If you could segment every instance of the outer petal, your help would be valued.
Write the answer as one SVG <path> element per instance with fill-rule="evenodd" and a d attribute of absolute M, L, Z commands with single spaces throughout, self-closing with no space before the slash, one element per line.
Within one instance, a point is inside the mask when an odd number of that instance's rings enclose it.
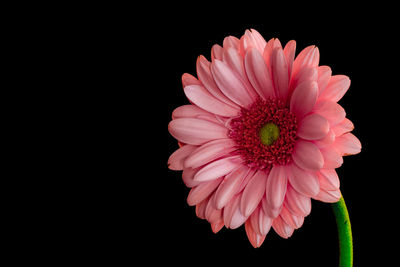
<path fill-rule="evenodd" d="M 266 235 L 260 235 L 256 233 L 253 229 L 251 225 L 251 223 L 248 219 L 245 224 L 245 228 L 247 236 L 250 242 L 254 248 L 257 248 L 261 246 L 265 239 Z"/>
<path fill-rule="evenodd" d="M 328 66 L 319 66 L 318 69 L 318 82 L 319 92 L 320 96 L 321 94 L 325 89 L 329 82 L 330 81 L 332 72 L 330 67 Z"/>
<path fill-rule="evenodd" d="M 216 44 L 214 46 L 213 44 L 211 51 L 211 56 L 213 62 L 215 59 L 222 60 L 222 57 L 223 49 L 220 45 Z"/>
<path fill-rule="evenodd" d="M 295 163 L 300 167 L 304 169 L 311 170 L 318 170 L 322 168 L 324 164 L 324 159 L 319 149 L 314 143 L 307 141 L 301 140 L 297 140 L 294 147 L 294 151 L 292 155 L 292 157 Z"/>
<path fill-rule="evenodd" d="M 184 143 L 194 145 L 200 145 L 208 141 L 218 139 L 227 138 L 227 129 L 220 125 L 204 120 L 192 118 L 180 118 L 173 120 L 169 123 L 168 128 L 169 132 L 178 140 Z"/>
<path fill-rule="evenodd" d="M 228 174 L 237 168 L 240 167 L 241 164 L 238 162 L 239 156 L 230 156 L 232 157 L 228 157 L 217 160 L 207 165 L 201 169 L 197 172 L 194 178 L 194 181 L 208 181 L 216 179 L 220 177 L 222 177 Z"/>
<path fill-rule="evenodd" d="M 202 183 L 195 187 L 191 189 L 188 196 L 187 201 L 190 206 L 193 206 L 198 204 L 209 196 L 217 187 L 221 182 L 223 178 L 219 178 L 209 182 Z"/>
<path fill-rule="evenodd" d="M 284 49 L 283 51 L 285 55 L 287 64 L 288 64 L 288 68 L 289 78 L 291 77 L 293 62 L 294 62 L 296 46 L 296 43 L 293 39 L 286 44 Z"/>
<path fill-rule="evenodd" d="M 195 77 L 190 74 L 186 73 L 185 72 L 182 76 L 182 84 L 183 88 L 189 85 L 201 85 L 201 82 L 195 78 Z"/>
<path fill-rule="evenodd" d="M 358 154 L 361 150 L 361 144 L 359 140 L 354 135 L 350 133 L 347 133 L 337 138 L 334 144 L 335 148 L 339 151 L 342 156 Z"/>
<path fill-rule="evenodd" d="M 293 165 L 292 163 L 290 171 L 288 168 L 287 173 L 288 171 L 290 185 L 298 192 L 306 196 L 311 197 L 317 195 L 320 190 L 318 177 L 315 172 L 306 171 L 298 167 L 294 164 Z"/>
<path fill-rule="evenodd" d="M 276 95 L 282 99 L 286 101 L 287 98 L 289 94 L 289 78 L 288 65 L 284 54 L 282 48 L 279 48 L 274 50 L 272 54 L 271 71 L 275 87 Z"/>
<path fill-rule="evenodd" d="M 314 112 L 319 114 L 326 118 L 329 122 L 331 126 L 331 127 L 342 122 L 345 118 L 346 114 L 344 110 L 340 105 L 335 102 L 322 100 L 317 102 L 313 109 Z"/>
<path fill-rule="evenodd" d="M 237 104 L 243 107 L 247 107 L 253 103 L 253 100 L 247 91 L 245 84 L 241 80 L 236 73 L 235 73 L 224 63 L 216 59 L 211 66 L 211 70 L 216 83 L 220 89 L 224 94 L 226 96 L 231 100 Z"/>
<path fill-rule="evenodd" d="M 263 53 L 266 42 L 262 36 L 255 30 L 252 29 L 251 31 L 247 30 L 246 29 L 245 33 L 240 40 L 240 42 L 239 51 L 243 57 L 247 49 L 251 48 L 255 48 L 256 49 L 261 53 Z"/>
<path fill-rule="evenodd" d="M 324 138 L 328 133 L 329 131 L 329 123 L 325 118 L 320 115 L 316 114 L 310 114 L 305 117 L 299 122 L 299 126 L 297 132 L 297 136 L 304 139 L 309 140 L 316 140 Z"/>
<path fill-rule="evenodd" d="M 184 168 L 182 174 L 182 179 L 186 186 L 190 188 L 194 187 L 200 184 L 200 182 L 196 181 L 193 180 L 195 175 L 199 169 L 198 168 L 194 169 L 190 168 Z"/>
<path fill-rule="evenodd" d="M 343 162 L 343 158 L 342 157 L 336 149 L 334 145 L 334 144 L 328 147 L 325 147 L 320 150 L 322 155 L 323 155 L 324 160 L 324 164 L 323 168 L 329 169 L 333 169 L 337 168 L 341 166 Z"/>
<path fill-rule="evenodd" d="M 241 198 L 240 208 L 243 215 L 247 217 L 248 216 L 252 213 L 260 202 L 264 194 L 267 177 L 266 173 L 263 171 L 258 171 L 248 183 L 242 194 L 242 200 Z"/>
<path fill-rule="evenodd" d="M 270 97 L 275 97 L 274 89 L 270 75 L 270 73 L 264 60 L 261 54 L 254 48 L 248 50 L 245 56 L 245 66 L 247 77 L 257 93 L 259 94 L 261 98 L 266 99 Z"/>
<path fill-rule="evenodd" d="M 188 145 L 184 145 L 178 149 L 173 153 L 171 155 L 168 160 L 168 168 L 172 170 L 183 170 L 184 166 L 183 165 L 184 160 L 195 150 L 196 146 Z"/>
<path fill-rule="evenodd" d="M 229 139 L 222 139 L 214 140 L 196 148 L 186 159 L 184 163 L 185 167 L 196 168 L 208 163 L 211 161 L 216 159 L 224 155 L 229 155 L 229 153 L 235 150 L 235 145 L 234 141 L 228 138 Z"/>
<path fill-rule="evenodd" d="M 294 232 L 294 228 L 288 225 L 281 217 L 282 216 L 277 216 L 279 217 L 275 218 L 272 224 L 272 226 L 276 233 L 281 236 L 281 237 L 286 239 L 290 237 L 293 233 Z"/>
<path fill-rule="evenodd" d="M 338 176 L 335 170 L 333 169 L 321 169 L 319 173 L 318 174 L 320 184 L 320 188 L 326 190 L 335 190 L 339 189 L 340 185 L 340 181 Z"/>
<path fill-rule="evenodd" d="M 295 113 L 298 118 L 301 118 L 312 110 L 316 102 L 318 94 L 318 84 L 314 81 L 305 81 L 296 87 L 291 98 L 290 105 L 290 110 Z"/>
<path fill-rule="evenodd" d="M 293 214 L 284 206 L 282 209 L 280 216 L 286 224 L 295 229 L 297 229 L 301 227 L 304 221 L 304 217 L 302 216 L 297 216 Z"/>
<path fill-rule="evenodd" d="M 262 208 L 261 207 L 260 211 L 258 219 L 259 219 L 259 223 L 258 224 L 260 229 L 259 230 L 261 235 L 266 235 L 269 231 L 271 227 L 273 220 L 272 218 L 265 214 Z"/>
<path fill-rule="evenodd" d="M 354 125 L 349 119 L 345 118 L 343 121 L 333 127 L 332 129 L 334 132 L 336 136 L 340 136 L 346 133 L 350 132 L 354 129 Z"/>
<path fill-rule="evenodd" d="M 232 117 L 236 115 L 240 112 L 240 108 L 235 108 L 231 106 L 220 101 L 210 94 L 203 86 L 195 85 L 190 85 L 184 88 L 185 94 L 189 100 L 201 108 L 209 112 L 213 113 L 217 115 L 228 117 Z"/>
<path fill-rule="evenodd" d="M 336 138 L 334 131 L 331 129 L 325 137 L 321 139 L 313 141 L 319 148 L 324 148 L 329 146 L 332 145 L 335 140 L 335 136 Z"/>
<path fill-rule="evenodd" d="M 239 42 L 240 42 L 238 38 L 233 36 L 227 36 L 229 37 L 225 37 L 223 43 L 223 48 L 226 49 L 231 47 L 236 49 L 237 51 L 239 48 Z"/>
<path fill-rule="evenodd" d="M 347 91 L 350 85 L 350 78 L 344 75 L 334 75 L 336 76 L 332 76 L 326 88 L 320 95 L 320 99 L 326 99 L 335 102 L 339 101 L 344 95 Z"/>
<path fill-rule="evenodd" d="M 293 214 L 304 217 L 311 213 L 311 201 L 310 197 L 304 196 L 305 195 L 299 193 L 290 185 L 288 185 L 286 196 L 284 204 L 287 209 Z"/>
<path fill-rule="evenodd" d="M 224 222 L 226 227 L 233 229 L 238 227 L 244 223 L 246 221 L 247 217 L 242 214 L 240 210 L 240 206 L 241 194 L 236 194 L 238 195 L 234 196 L 232 200 L 228 203 L 224 209 L 223 216 Z"/>
<path fill-rule="evenodd" d="M 321 190 L 317 196 L 313 197 L 315 199 L 323 202 L 330 203 L 334 203 L 339 201 L 341 197 L 341 193 L 339 189 L 331 191 Z"/>
<path fill-rule="evenodd" d="M 248 167 L 243 165 L 236 170 L 227 175 L 223 181 L 219 186 L 215 194 L 215 205 L 217 209 L 222 209 L 232 198 L 239 190 L 241 184 L 244 179 L 245 179 L 249 172 L 249 168 Z"/>
<path fill-rule="evenodd" d="M 296 58 L 293 64 L 293 74 L 295 75 L 302 69 L 306 67 L 317 67 L 319 62 L 319 52 L 318 48 L 313 45 L 309 46 L 302 50 Z"/>
<path fill-rule="evenodd" d="M 273 166 L 269 174 L 266 185 L 266 198 L 268 205 L 269 206 L 274 209 L 279 209 L 282 204 L 284 200 L 286 192 L 287 186 L 287 175 L 285 171 L 285 166 Z"/>

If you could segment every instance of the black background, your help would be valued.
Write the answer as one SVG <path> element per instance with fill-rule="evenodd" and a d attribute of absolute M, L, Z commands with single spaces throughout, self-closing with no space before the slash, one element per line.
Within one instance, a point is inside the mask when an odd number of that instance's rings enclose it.
<path fill-rule="evenodd" d="M 176 107 L 189 103 L 182 90 L 181 75 L 185 72 L 196 75 L 195 65 L 197 57 L 202 54 L 209 59 L 212 45 L 216 43 L 221 45 L 225 36 L 232 35 L 240 38 L 246 29 L 254 28 L 261 33 L 266 40 L 276 37 L 284 44 L 293 39 L 297 42 L 296 54 L 309 45 L 317 45 L 320 51 L 320 65 L 329 65 L 334 73 L 348 75 L 352 82 L 349 90 L 340 102 L 355 127 L 353 132 L 361 141 L 363 148 L 360 154 L 344 158 L 344 164 L 337 171 L 341 181 L 341 190 L 349 209 L 354 239 L 354 266 L 364 266 L 383 258 L 379 249 L 382 245 L 382 237 L 391 235 L 393 224 L 388 189 L 395 178 L 390 168 L 394 163 L 395 156 L 390 155 L 396 145 L 395 118 L 396 114 L 394 77 L 397 71 L 390 67 L 397 56 L 395 47 L 393 21 L 391 16 L 377 17 L 385 11 L 380 9 L 352 10 L 342 7 L 328 14 L 324 8 L 319 11 L 301 11 L 289 6 L 278 11 L 264 6 L 246 6 L 243 2 L 243 9 L 237 8 L 236 13 L 226 10 L 217 11 L 210 7 L 204 10 L 196 7 L 182 6 L 174 12 L 166 10 L 156 14 L 150 9 L 139 19 L 117 18 L 111 31 L 113 36 L 117 36 L 116 55 L 122 55 L 123 67 L 115 66 L 119 76 L 133 77 L 123 81 L 121 96 L 127 133 L 132 134 L 126 149 L 128 168 L 120 185 L 114 189 L 118 204 L 112 207 L 117 228 L 111 236 L 118 251 L 117 257 L 136 261 L 138 256 L 150 263 L 177 264 L 233 265 L 246 264 L 261 264 L 267 266 L 338 266 L 338 240 L 335 220 L 330 204 L 313 201 L 311 214 L 305 218 L 304 225 L 287 240 L 280 237 L 271 229 L 261 248 L 254 249 L 248 240 L 243 226 L 236 230 L 222 229 L 217 235 L 212 232 L 209 223 L 196 217 L 194 207 L 187 206 L 186 199 L 189 190 L 181 181 L 181 173 L 167 169 L 167 161 L 170 154 L 178 148 L 176 141 L 168 132 L 167 128 L 172 112 Z M 162 11 L 166 5 L 156 7 Z M 118 51 L 120 43 L 122 51 Z"/>

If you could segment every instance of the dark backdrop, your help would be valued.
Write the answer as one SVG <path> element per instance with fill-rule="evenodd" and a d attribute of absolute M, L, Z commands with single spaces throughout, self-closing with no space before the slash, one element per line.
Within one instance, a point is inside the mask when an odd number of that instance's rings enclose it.
<path fill-rule="evenodd" d="M 341 189 L 349 210 L 354 238 L 355 266 L 365 266 L 381 256 L 378 250 L 383 242 L 373 241 L 389 234 L 391 209 L 386 206 L 390 203 L 388 189 L 395 176 L 388 166 L 393 166 L 395 157 L 390 154 L 396 145 L 396 131 L 394 125 L 396 110 L 393 78 L 397 73 L 390 66 L 395 56 L 392 17 L 376 18 L 381 9 L 353 10 L 342 8 L 329 14 L 322 11 L 305 13 L 289 7 L 275 11 L 266 7 L 238 8 L 237 12 L 205 10 L 184 6 L 174 12 L 166 10 L 156 14 L 150 9 L 142 17 L 135 20 L 118 18 L 116 31 L 128 56 L 122 59 L 128 67 L 128 86 L 124 86 L 123 102 L 128 105 L 126 119 L 128 132 L 133 134 L 126 152 L 129 156 L 128 169 L 120 189 L 120 210 L 116 208 L 117 217 L 121 216 L 121 228 L 117 230 L 118 257 L 135 260 L 137 256 L 153 264 L 161 259 L 161 264 L 195 264 L 216 265 L 263 264 L 260 266 L 338 266 L 338 241 L 335 221 L 330 204 L 313 201 L 311 214 L 305 218 L 304 225 L 287 240 L 281 238 L 271 230 L 261 248 L 254 249 L 247 239 L 244 227 L 234 230 L 222 229 L 217 235 L 212 232 L 209 223 L 196 217 L 194 207 L 187 206 L 186 199 L 189 190 L 181 181 L 181 173 L 167 169 L 167 159 L 178 147 L 175 139 L 169 135 L 167 128 L 173 109 L 188 102 L 181 87 L 181 75 L 186 72 L 196 75 L 195 65 L 198 55 L 202 54 L 209 59 L 212 44 L 222 44 L 223 38 L 229 35 L 240 37 L 246 29 L 254 28 L 268 40 L 273 37 L 279 38 L 283 44 L 293 39 L 297 41 L 297 53 L 309 45 L 317 45 L 320 51 L 320 65 L 331 66 L 333 74 L 343 74 L 349 76 L 352 82 L 349 90 L 340 102 L 355 125 L 354 133 L 360 140 L 363 146 L 361 154 L 344 158 L 344 164 L 337 170 L 341 181 Z M 162 11 L 167 5 L 156 7 Z"/>

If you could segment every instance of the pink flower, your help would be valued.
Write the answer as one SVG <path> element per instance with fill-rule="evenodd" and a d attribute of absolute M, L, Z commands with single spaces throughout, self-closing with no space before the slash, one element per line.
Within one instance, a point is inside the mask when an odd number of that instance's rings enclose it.
<path fill-rule="evenodd" d="M 178 107 L 173 111 L 172 120 L 169 124 L 169 131 L 179 142 L 180 148 L 171 155 L 168 162 L 170 170 L 183 170 L 183 181 L 191 190 L 187 199 L 188 204 L 196 207 L 197 216 L 210 222 L 213 232 L 218 232 L 223 226 L 234 229 L 244 224 L 248 238 L 254 247 L 260 247 L 271 227 L 283 238 L 288 238 L 303 224 L 304 218 L 311 212 L 311 198 L 325 202 L 336 202 L 341 198 L 339 178 L 335 170 L 344 162 L 342 156 L 356 154 L 361 150 L 361 143 L 351 132 L 354 127 L 343 109 L 338 103 L 350 86 L 350 79 L 343 75 L 333 75 L 329 66 L 319 66 L 319 49 L 314 46 L 305 47 L 295 59 L 296 41 L 289 41 L 283 49 L 277 38 L 266 42 L 256 30 L 247 30 L 240 40 L 231 36 L 224 38 L 223 46 L 213 45 L 211 53 L 211 63 L 201 55 L 197 61 L 197 78 L 189 74 L 182 75 L 184 92 L 191 104 Z"/>

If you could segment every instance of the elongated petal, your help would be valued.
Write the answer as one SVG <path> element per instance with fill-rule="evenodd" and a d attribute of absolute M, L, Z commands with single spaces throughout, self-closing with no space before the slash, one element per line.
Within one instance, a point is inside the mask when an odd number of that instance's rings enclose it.
<path fill-rule="evenodd" d="M 240 207 L 241 211 L 244 216 L 249 216 L 255 209 L 260 202 L 262 198 L 265 191 L 265 188 L 267 177 L 266 173 L 263 171 L 259 171 L 255 173 L 255 174 L 252 178 L 248 183 L 242 194 L 242 198 L 241 200 Z"/>
<path fill-rule="evenodd" d="M 292 213 L 298 216 L 302 216 L 304 217 L 310 214 L 311 210 L 311 198 L 299 193 L 290 185 L 288 185 L 286 196 L 284 204 L 288 210 Z"/>
<path fill-rule="evenodd" d="M 244 223 L 246 221 L 247 217 L 242 214 L 240 210 L 240 208 L 241 194 L 236 194 L 238 195 L 234 196 L 232 200 L 228 203 L 224 209 L 223 215 L 223 219 L 226 227 L 233 229 L 238 227 Z"/>
<path fill-rule="evenodd" d="M 266 197 L 263 197 L 261 201 L 261 205 L 263 210 L 265 214 L 273 219 L 277 217 L 280 213 L 282 208 L 282 205 L 278 208 L 275 209 L 273 208 L 269 205 L 267 200 Z"/>
<path fill-rule="evenodd" d="M 335 140 L 336 137 L 334 132 L 331 128 L 327 135 L 323 138 L 318 140 L 315 140 L 314 143 L 320 148 L 324 148 L 329 146 L 332 145 Z"/>
<path fill-rule="evenodd" d="M 286 192 L 287 186 L 287 176 L 285 170 L 285 166 L 274 166 L 270 171 L 266 185 L 266 198 L 269 206 L 274 209 L 278 209 L 282 204 L 284 200 Z"/>
<path fill-rule="evenodd" d="M 198 204 L 209 196 L 217 187 L 221 182 L 223 178 L 219 178 L 209 182 L 202 183 L 191 189 L 188 196 L 187 201 L 190 206 L 193 206 Z"/>
<path fill-rule="evenodd" d="M 345 118 L 346 114 L 344 110 L 338 103 L 330 101 L 322 100 L 323 101 L 318 101 L 314 107 L 313 111 L 316 113 L 321 115 L 326 118 L 329 122 L 331 126 L 331 127 L 342 122 Z"/>
<path fill-rule="evenodd" d="M 205 219 L 205 212 L 209 199 L 209 197 L 205 199 L 198 204 L 196 206 L 195 211 L 197 216 L 201 219 Z"/>
<path fill-rule="evenodd" d="M 332 129 L 334 132 L 336 136 L 340 136 L 346 133 L 350 132 L 354 129 L 354 125 L 349 119 L 345 118 L 344 117 L 343 121 L 333 127 Z"/>
<path fill-rule="evenodd" d="M 218 220 L 220 221 L 216 221 L 212 223 L 211 224 L 212 231 L 215 233 L 217 233 L 223 228 L 224 224 L 223 220 Z"/>
<path fill-rule="evenodd" d="M 269 231 L 271 227 L 273 220 L 272 218 L 265 214 L 262 208 L 261 207 L 259 214 L 259 224 L 258 224 L 260 229 L 259 230 L 259 231 L 261 235 L 266 235 Z"/>
<path fill-rule="evenodd" d="M 275 97 L 274 89 L 270 75 L 270 73 L 264 60 L 261 54 L 254 48 L 248 50 L 245 56 L 245 67 L 247 76 L 250 82 L 256 91 L 262 99 L 267 99 L 270 97 Z"/>
<path fill-rule="evenodd" d="M 278 48 L 273 51 L 272 58 L 271 71 L 274 83 L 276 95 L 285 101 L 286 101 L 287 98 L 289 94 L 289 78 L 288 65 L 284 54 L 282 48 Z"/>
<path fill-rule="evenodd" d="M 350 85 L 350 78 L 344 75 L 334 75 L 336 76 L 332 76 L 326 88 L 320 95 L 320 99 L 324 99 L 335 102 L 339 101 L 344 95 L 347 91 Z"/>
<path fill-rule="evenodd" d="M 292 164 L 290 169 L 286 170 L 288 174 L 289 178 L 289 182 L 292 187 L 298 192 L 306 196 L 311 197 L 317 195 L 320 190 L 318 177 L 315 172 L 312 172 L 304 170 L 298 167 L 294 164 Z"/>
<path fill-rule="evenodd" d="M 236 170 L 227 175 L 223 181 L 219 186 L 215 194 L 216 194 L 215 199 L 215 204 L 216 208 L 221 209 L 227 204 L 238 191 L 242 182 L 245 178 L 249 171 L 248 167 L 243 165 Z"/>
<path fill-rule="evenodd" d="M 315 199 L 323 202 L 330 203 L 335 203 L 339 201 L 341 197 L 341 193 L 339 189 L 331 191 L 321 190 L 317 196 L 313 197 Z"/>
<path fill-rule="evenodd" d="M 213 44 L 211 51 L 211 56 L 213 62 L 215 59 L 222 60 L 223 49 L 220 45 L 216 44 L 214 46 Z"/>
<path fill-rule="evenodd" d="M 340 167 L 343 163 L 343 159 L 339 152 L 338 152 L 333 144 L 331 146 L 320 149 L 321 153 L 323 156 L 324 160 L 324 164 L 323 168 L 330 169 L 334 169 Z"/>
<path fill-rule="evenodd" d="M 183 170 L 184 166 L 183 164 L 185 159 L 196 149 L 196 146 L 188 145 L 184 145 L 178 149 L 173 153 L 171 155 L 168 160 L 168 168 L 172 170 Z"/>
<path fill-rule="evenodd" d="M 357 137 L 350 133 L 346 133 L 335 139 L 335 147 L 339 152 L 342 156 L 358 154 L 361 150 L 361 144 Z"/>
<path fill-rule="evenodd" d="M 220 209 L 216 209 L 215 204 L 214 206 L 215 193 L 213 192 L 209 200 L 206 208 L 205 213 L 206 220 L 210 223 L 216 222 L 222 220 L 222 210 Z"/>
<path fill-rule="evenodd" d="M 201 169 L 197 172 L 194 178 L 194 181 L 203 181 L 201 182 L 213 180 L 224 176 L 228 174 L 240 166 L 240 163 L 238 162 L 239 156 L 230 156 L 232 157 L 228 157 L 217 160 L 207 165 Z"/>
<path fill-rule="evenodd" d="M 295 229 L 297 229 L 301 227 L 304 221 L 304 217 L 302 216 L 297 216 L 293 214 L 284 206 L 281 211 L 280 216 L 286 224 Z"/>
<path fill-rule="evenodd" d="M 293 234 L 294 230 L 294 228 L 290 226 L 279 216 L 276 218 L 275 218 L 272 224 L 272 226 L 276 233 L 283 238 L 287 239 L 288 238 Z"/>
<path fill-rule="evenodd" d="M 190 74 L 186 73 L 185 72 L 182 76 L 182 84 L 183 88 L 189 85 L 201 85 L 201 82 L 195 78 L 195 77 Z"/>
<path fill-rule="evenodd" d="M 314 81 L 305 81 L 297 86 L 294 91 L 291 98 L 290 105 L 290 110 L 295 113 L 298 118 L 301 118 L 312 110 L 316 102 L 318 93 L 318 84 Z"/>
<path fill-rule="evenodd" d="M 339 189 L 340 185 L 340 181 L 338 176 L 335 170 L 333 169 L 321 169 L 318 173 L 320 188 L 326 190 L 335 190 Z"/>
<path fill-rule="evenodd" d="M 216 59 L 211 66 L 211 70 L 216 83 L 225 96 L 226 96 L 231 100 L 237 104 L 243 107 L 247 107 L 252 104 L 253 100 L 247 91 L 244 84 L 238 76 L 238 75 L 233 72 L 226 64 Z"/>
<path fill-rule="evenodd" d="M 297 132 L 297 136 L 306 140 L 316 140 L 324 138 L 328 133 L 329 131 L 329 122 L 325 118 L 320 115 L 316 114 L 312 114 L 305 116 L 299 123 L 298 129 Z"/>
<path fill-rule="evenodd" d="M 235 142 L 229 138 L 227 139 L 222 139 L 214 140 L 210 142 L 206 143 L 201 146 L 196 148 L 186 159 L 184 163 L 185 167 L 197 168 L 210 162 L 224 155 L 227 155 L 235 149 Z"/>
<path fill-rule="evenodd" d="M 239 39 L 237 37 L 231 36 L 227 36 L 229 37 L 225 37 L 223 43 L 223 47 L 224 49 L 231 48 L 231 47 L 236 49 L 237 51 L 239 47 Z"/>
<path fill-rule="evenodd" d="M 299 71 L 300 70 L 306 67 L 317 67 L 319 62 L 319 52 L 318 48 L 313 45 L 307 47 L 301 51 L 294 61 L 293 66 L 293 74 L 296 75 Z"/>
<path fill-rule="evenodd" d="M 195 175 L 199 169 L 198 168 L 194 169 L 190 168 L 184 168 L 182 174 L 182 179 L 186 186 L 190 188 L 191 188 L 200 184 L 200 182 L 196 181 L 193 180 Z"/>
<path fill-rule="evenodd" d="M 297 140 L 294 147 L 294 151 L 292 155 L 294 162 L 300 167 L 307 170 L 318 170 L 322 168 L 324 164 L 324 159 L 321 153 L 319 148 L 313 143 L 308 141 L 302 140 Z"/>
<path fill-rule="evenodd" d="M 319 94 L 320 96 L 325 89 L 329 82 L 330 81 L 332 72 L 330 67 L 328 66 L 319 66 L 318 69 L 318 80 Z"/>
<path fill-rule="evenodd" d="M 272 55 L 274 50 L 280 48 L 282 48 L 282 46 L 280 42 L 277 38 L 273 38 L 269 40 L 266 45 L 263 52 L 262 51 L 263 57 L 269 69 L 270 71 L 271 69 L 272 59 Z"/>
<path fill-rule="evenodd" d="M 199 79 L 204 86 L 214 97 L 223 102 L 234 107 L 238 106 L 237 105 L 227 98 L 220 90 L 215 82 L 211 72 L 211 64 L 205 57 L 201 56 L 199 56 L 196 63 L 197 75 Z"/>
<path fill-rule="evenodd" d="M 248 238 L 250 242 L 254 248 L 257 248 L 261 246 L 265 239 L 266 235 L 260 235 L 255 232 L 252 227 L 250 221 L 246 221 L 245 226 L 245 230 Z"/>
<path fill-rule="evenodd" d="M 168 128 L 169 132 L 178 140 L 184 143 L 194 145 L 200 145 L 206 142 L 217 139 L 227 138 L 227 129 L 220 125 L 204 120 L 192 118 L 180 118 L 173 120 L 169 123 Z"/>
<path fill-rule="evenodd" d="M 173 111 L 172 115 L 172 119 L 183 118 L 197 118 L 200 116 L 207 116 L 211 117 L 214 116 L 210 113 L 194 105 L 182 105 L 184 106 L 180 106 Z"/>
<path fill-rule="evenodd" d="M 262 36 L 255 30 L 251 29 L 253 30 L 246 30 L 245 33 L 240 40 L 239 48 L 239 52 L 240 52 L 243 57 L 245 53 L 249 48 L 254 48 L 258 50 L 261 53 L 263 53 L 266 42 Z"/>
<path fill-rule="evenodd" d="M 240 109 L 230 106 L 220 101 L 210 94 L 203 86 L 195 85 L 191 85 L 184 88 L 185 94 L 190 101 L 206 111 L 213 113 L 217 115 L 228 117 L 232 117 L 236 115 L 240 112 Z"/>
<path fill-rule="evenodd" d="M 288 67 L 289 78 L 291 77 L 293 62 L 294 62 L 296 47 L 296 43 L 294 40 L 290 40 L 285 46 L 283 51 L 286 58 L 286 60 Z"/>

